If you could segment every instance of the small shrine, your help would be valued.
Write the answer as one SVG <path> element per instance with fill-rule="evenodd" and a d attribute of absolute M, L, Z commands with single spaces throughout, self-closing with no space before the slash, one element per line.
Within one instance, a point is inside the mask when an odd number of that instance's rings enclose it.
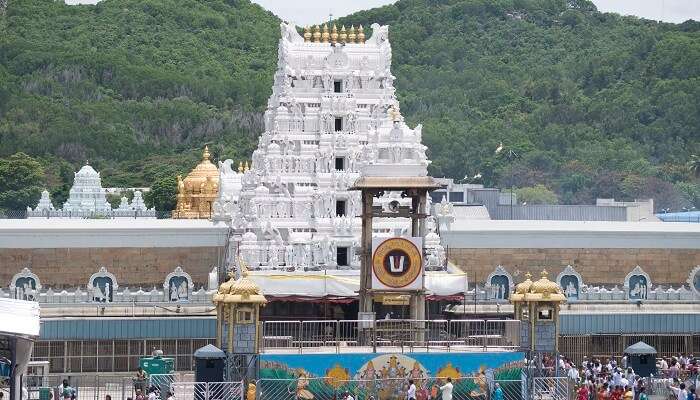
<path fill-rule="evenodd" d="M 178 176 L 178 186 L 177 203 L 176 208 L 173 213 L 173 218 L 180 219 L 209 219 L 212 215 L 212 205 L 217 198 L 219 193 L 219 170 L 210 160 L 210 153 L 206 145 L 203 152 L 202 160 L 183 180 L 181 176 Z"/>
<path fill-rule="evenodd" d="M 559 320 L 559 305 L 566 302 L 566 297 L 558 284 L 548 279 L 547 271 L 543 269 L 540 280 L 532 282 L 530 273 L 526 274 L 526 280 L 515 286 L 515 292 L 511 294 L 510 299 L 514 306 L 515 319 L 522 321 L 520 335 L 522 348 L 530 351 L 554 353 L 558 352 Z"/>
<path fill-rule="evenodd" d="M 106 191 L 102 186 L 100 173 L 87 163 L 75 175 L 74 182 L 69 192 L 69 198 L 61 208 L 54 208 L 48 190 L 43 190 L 39 202 L 35 208 L 27 207 L 27 218 L 93 218 L 116 217 L 143 218 L 155 218 L 155 208 L 148 209 L 139 190 L 135 191 L 131 204 L 126 197 L 122 197 L 118 208 L 113 209 L 106 199 Z"/>
<path fill-rule="evenodd" d="M 239 380 L 249 376 L 254 376 L 255 371 L 248 368 L 256 364 L 250 361 L 257 357 L 259 341 L 259 315 L 260 307 L 267 305 L 267 300 L 263 294 L 261 288 L 248 277 L 248 272 L 245 266 L 241 264 L 241 276 L 236 280 L 232 274 L 229 280 L 221 284 L 213 299 L 217 313 L 216 347 L 224 350 L 227 356 L 226 380 Z"/>

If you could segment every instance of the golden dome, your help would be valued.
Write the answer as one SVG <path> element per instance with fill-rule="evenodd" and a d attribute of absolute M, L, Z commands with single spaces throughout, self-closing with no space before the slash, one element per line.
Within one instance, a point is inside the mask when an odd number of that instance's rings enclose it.
<path fill-rule="evenodd" d="M 248 271 L 242 263 L 241 265 L 242 272 L 240 278 L 236 280 L 232 274 L 228 280 L 220 285 L 218 290 L 213 299 L 214 303 L 256 303 L 263 304 L 267 302 L 260 287 L 254 282 L 248 278 Z"/>
<path fill-rule="evenodd" d="M 547 278 L 547 270 L 542 270 L 542 277 L 538 280 L 532 283 L 530 273 L 526 274 L 526 280 L 515 286 L 515 291 L 509 297 L 510 301 L 515 303 L 523 301 L 532 302 L 565 302 L 566 298 L 558 284 L 552 281 Z"/>
<path fill-rule="evenodd" d="M 214 178 L 218 184 L 219 174 L 218 168 L 210 161 L 210 153 L 206 145 L 203 152 L 202 160 L 187 176 L 184 180 L 185 183 L 190 182 L 197 180 L 198 182 L 202 178 L 206 179 L 208 177 Z"/>
<path fill-rule="evenodd" d="M 557 294 L 561 292 L 559 285 L 554 282 L 549 280 L 547 277 L 548 274 L 546 270 L 542 270 L 541 277 L 538 281 L 534 282 L 530 288 L 530 292 L 534 294 L 542 294 L 544 298 L 552 294 Z"/>
<path fill-rule="evenodd" d="M 178 175 L 178 190 L 176 211 L 173 214 L 173 218 L 207 218 L 211 217 L 212 205 L 218 196 L 219 186 L 219 173 L 218 169 L 210 160 L 210 154 L 207 146 L 205 146 L 201 162 L 183 179 Z"/>
<path fill-rule="evenodd" d="M 525 276 L 526 276 L 526 280 L 516 285 L 515 289 L 515 293 L 520 294 L 524 294 L 529 292 L 531 287 L 533 283 L 531 280 L 531 275 L 528 271 Z"/>

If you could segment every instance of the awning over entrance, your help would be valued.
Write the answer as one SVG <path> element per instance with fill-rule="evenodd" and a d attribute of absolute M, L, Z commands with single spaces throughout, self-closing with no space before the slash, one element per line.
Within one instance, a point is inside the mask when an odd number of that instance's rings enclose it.
<path fill-rule="evenodd" d="M 291 301 L 303 301 L 307 299 L 337 301 L 343 299 L 357 299 L 360 285 L 359 271 L 355 270 L 341 271 L 329 271 L 293 272 L 288 273 L 282 272 L 250 272 L 249 278 L 261 287 L 265 296 L 272 299 L 285 298 Z M 425 279 L 425 284 L 428 299 L 435 300 L 455 298 L 462 295 L 466 289 L 467 279 L 465 274 L 440 272 L 426 272 Z"/>

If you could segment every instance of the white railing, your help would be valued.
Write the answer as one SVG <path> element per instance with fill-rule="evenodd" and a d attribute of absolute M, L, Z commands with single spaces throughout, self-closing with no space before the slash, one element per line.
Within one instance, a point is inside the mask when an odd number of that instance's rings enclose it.
<path fill-rule="evenodd" d="M 385 320 L 330 320 L 308 321 L 267 321 L 263 323 L 261 342 L 262 351 L 284 349 L 302 352 L 309 352 L 316 348 L 331 349 L 338 353 L 355 351 L 357 347 L 370 347 L 375 351 L 381 351 L 385 348 L 393 351 L 400 347 L 402 351 L 412 351 L 417 348 L 423 351 L 437 350 L 448 351 L 452 349 L 465 350 L 512 350 L 520 348 L 520 320 L 409 320 L 387 319 Z"/>
<path fill-rule="evenodd" d="M 169 393 L 173 395 L 177 400 L 244 400 L 244 384 L 242 381 L 226 382 L 203 382 L 185 381 L 178 379 L 177 375 L 171 374 L 153 374 L 149 376 L 149 391 L 154 390 L 157 396 L 161 399 L 167 399 Z"/>

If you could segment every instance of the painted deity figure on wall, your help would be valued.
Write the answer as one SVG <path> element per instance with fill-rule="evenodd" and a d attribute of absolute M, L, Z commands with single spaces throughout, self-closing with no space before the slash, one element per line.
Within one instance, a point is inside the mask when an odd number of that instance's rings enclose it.
<path fill-rule="evenodd" d="M 629 283 L 630 288 L 629 291 L 629 298 L 642 300 L 643 299 L 647 299 L 647 281 L 645 276 L 641 275 L 635 275 L 630 278 Z"/>
<path fill-rule="evenodd" d="M 170 279 L 169 288 L 169 298 L 172 302 L 179 301 L 188 300 L 189 296 L 188 289 L 188 283 L 187 279 L 183 276 L 175 276 Z"/>

